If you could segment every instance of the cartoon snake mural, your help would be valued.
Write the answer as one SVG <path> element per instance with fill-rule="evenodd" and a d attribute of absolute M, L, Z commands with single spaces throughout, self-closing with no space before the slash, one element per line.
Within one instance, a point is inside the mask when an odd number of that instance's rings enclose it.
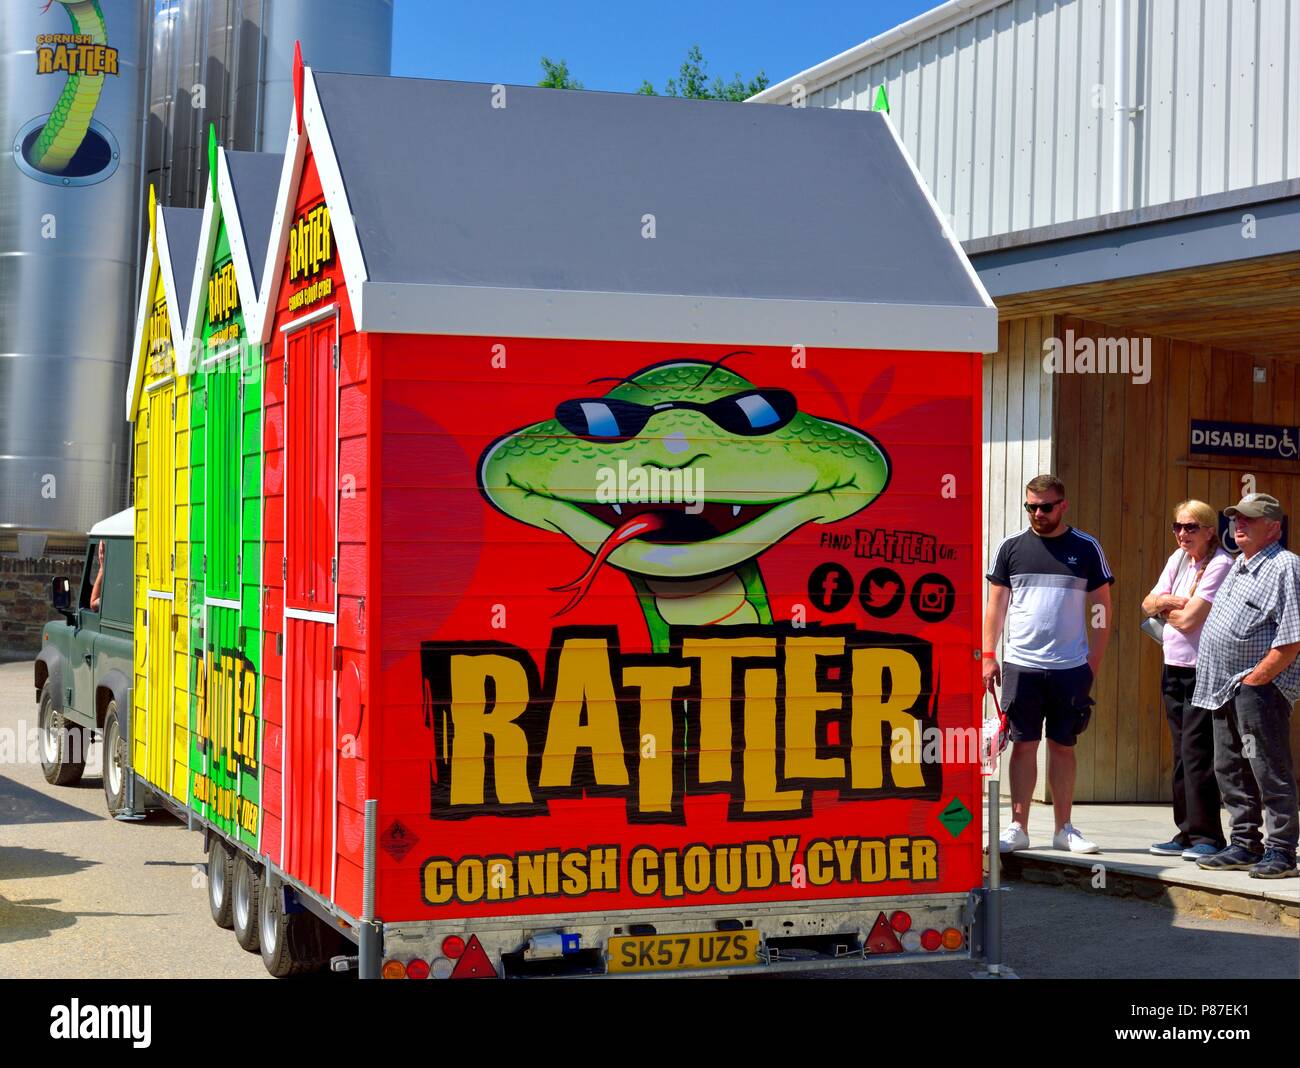
<path fill-rule="evenodd" d="M 679 360 L 644 368 L 600 396 L 563 401 L 552 418 L 514 431 L 488 445 L 479 462 L 480 490 L 491 504 L 512 519 L 565 535 L 593 557 L 581 577 L 556 589 L 573 593 L 560 615 L 578 604 L 606 562 L 627 574 L 637 595 L 656 652 L 668 651 L 670 625 L 771 624 L 773 616 L 757 557 L 802 525 L 835 523 L 864 509 L 883 492 L 891 476 L 888 458 L 878 443 L 858 429 L 799 411 L 796 397 L 785 389 L 759 388 L 718 361 Z M 598 491 L 621 461 L 627 469 L 691 472 L 704 492 L 695 503 L 609 499 Z"/>
<path fill-rule="evenodd" d="M 29 162 L 43 172 L 56 174 L 65 170 L 82 145 L 103 88 L 105 74 L 71 73 L 47 121 L 29 155 Z M 88 35 L 94 44 L 107 45 L 107 28 L 98 0 L 49 0 L 42 11 L 47 11 L 54 2 L 61 3 L 69 17 L 74 35 Z"/>

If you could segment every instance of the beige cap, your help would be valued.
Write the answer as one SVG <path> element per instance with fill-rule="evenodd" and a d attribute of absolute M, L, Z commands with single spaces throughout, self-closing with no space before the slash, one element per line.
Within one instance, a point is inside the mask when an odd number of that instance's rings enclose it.
<path fill-rule="evenodd" d="M 1223 514 L 1230 518 L 1240 515 L 1250 518 L 1264 517 L 1277 520 L 1282 520 L 1284 514 L 1280 502 L 1275 498 L 1269 495 L 1261 493 L 1253 493 L 1245 496 L 1235 505 L 1224 509 Z"/>

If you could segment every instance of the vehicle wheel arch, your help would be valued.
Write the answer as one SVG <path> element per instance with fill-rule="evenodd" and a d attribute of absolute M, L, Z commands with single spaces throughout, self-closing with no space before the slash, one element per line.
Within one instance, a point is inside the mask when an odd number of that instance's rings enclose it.
<path fill-rule="evenodd" d="M 116 700 L 119 723 L 123 738 L 129 743 L 131 739 L 130 721 L 131 717 L 130 684 L 121 671 L 115 669 L 107 672 L 98 683 L 96 689 L 96 701 L 95 724 L 97 729 L 103 731 L 109 701 Z"/>
<path fill-rule="evenodd" d="M 34 665 L 35 687 L 38 697 L 46 682 L 52 680 L 52 694 L 54 709 L 60 713 L 64 712 L 63 701 L 64 695 L 62 682 L 63 672 L 63 657 L 57 649 L 51 646 L 46 646 L 39 652 Z"/>

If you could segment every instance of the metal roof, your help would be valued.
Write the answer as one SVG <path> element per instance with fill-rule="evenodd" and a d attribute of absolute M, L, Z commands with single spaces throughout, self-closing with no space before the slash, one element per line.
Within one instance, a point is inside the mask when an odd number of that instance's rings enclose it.
<path fill-rule="evenodd" d="M 184 315 L 190 304 L 191 291 L 194 279 L 193 268 L 198 250 L 204 212 L 200 209 L 161 207 L 159 211 L 162 223 L 165 227 L 174 276 L 174 289 L 168 296 L 174 296 L 180 314 Z"/>
<path fill-rule="evenodd" d="M 330 201 L 345 259 L 353 226 L 363 266 L 364 293 L 349 292 L 362 329 L 407 332 L 714 341 L 973 351 L 996 347 L 996 314 L 887 120 L 881 114 L 773 107 L 528 87 L 308 72 L 306 125 L 328 198 L 334 172 L 341 183 Z"/>
<path fill-rule="evenodd" d="M 255 289 L 260 291 L 283 162 L 283 154 L 234 151 L 227 150 L 225 154 L 236 204 L 236 210 L 246 246 Z"/>

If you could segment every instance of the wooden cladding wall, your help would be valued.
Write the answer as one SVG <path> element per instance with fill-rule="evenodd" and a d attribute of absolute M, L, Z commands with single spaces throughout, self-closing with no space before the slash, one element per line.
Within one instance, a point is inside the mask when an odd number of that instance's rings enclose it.
<path fill-rule="evenodd" d="M 1056 329 L 1054 316 L 1040 316 L 999 322 L 999 352 L 983 358 L 983 464 L 984 492 L 983 571 L 987 573 L 989 559 L 1004 537 L 1025 527 L 1023 487 L 1034 475 L 1052 470 L 1053 448 L 1052 377 L 1043 370 L 1043 343 Z M 1040 773 L 1035 797 L 1042 800 L 1046 780 L 1040 752 Z M 1009 777 L 1004 771 L 1000 776 L 1003 792 L 1009 794 Z M 986 698 L 985 716 L 993 715 L 991 704 Z"/>
<path fill-rule="evenodd" d="M 1113 589 L 1115 615 L 1112 639 L 1093 693 L 1096 703 L 1091 727 L 1079 738 L 1076 801 L 1149 802 L 1170 800 L 1171 751 L 1160 689 L 1161 649 L 1138 631 L 1140 604 L 1176 545 L 1169 529 L 1173 507 L 1185 498 L 1199 498 L 1219 510 L 1241 497 L 1244 476 L 1254 474 L 1258 490 L 1275 495 L 1290 514 L 1300 505 L 1300 464 L 1190 456 L 1188 450 L 1191 418 L 1297 425 L 1300 421 L 1300 358 L 1285 356 L 1255 356 L 1156 336 L 1150 339 L 1150 381 L 1138 385 L 1129 374 L 1055 374 L 1053 420 L 1057 474 L 1065 481 L 1070 503 L 1069 522 L 1100 539 L 1116 579 Z M 1069 317 L 1056 319 L 1058 336 L 1142 339 L 1123 329 Z M 1266 382 L 1253 382 L 1256 367 L 1264 369 Z"/>

